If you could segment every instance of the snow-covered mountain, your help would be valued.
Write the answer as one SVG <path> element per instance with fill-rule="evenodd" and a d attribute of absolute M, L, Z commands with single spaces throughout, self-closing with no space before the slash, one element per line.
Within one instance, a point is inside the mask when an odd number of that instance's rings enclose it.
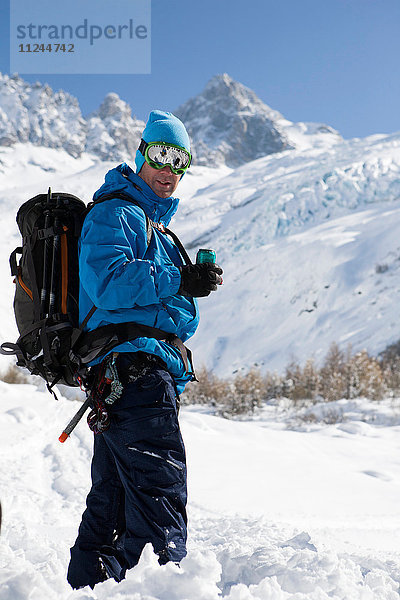
<path fill-rule="evenodd" d="M 224 270 L 224 284 L 209 301 L 202 300 L 202 325 L 196 341 L 198 361 L 225 374 L 257 364 L 266 369 L 282 371 L 294 355 L 301 361 L 313 357 L 320 362 L 331 343 L 336 342 L 345 347 L 350 342 L 357 351 L 364 348 L 374 354 L 400 338 L 398 311 L 400 287 L 400 133 L 346 141 L 330 147 L 274 154 L 240 167 L 214 184 L 198 191 L 177 215 L 177 223 L 184 241 L 191 247 L 213 247 Z"/>
<path fill-rule="evenodd" d="M 18 142 L 29 142 L 38 146 L 63 149 L 74 157 L 79 157 L 84 152 L 91 153 L 103 160 L 129 160 L 137 149 L 144 123 L 131 115 L 131 108 L 114 93 L 108 94 L 98 109 L 86 119 L 83 118 L 77 99 L 63 91 L 54 92 L 49 86 L 38 83 L 31 85 L 16 75 L 11 77 L 0 74 L 0 146 L 10 146 Z"/>
<path fill-rule="evenodd" d="M 144 122 L 131 115 L 131 107 L 113 92 L 107 95 L 97 111 L 83 119 L 77 99 L 62 91 L 54 92 L 49 86 L 38 83 L 31 85 L 16 75 L 11 77 L 0 74 L 0 145 L 9 146 L 19 142 L 28 142 L 48 148 L 63 148 L 75 158 L 88 151 L 102 160 L 131 160 L 138 146 Z M 211 79 L 202 93 L 188 101 L 174 112 L 184 120 L 192 139 L 194 163 L 199 165 L 236 167 L 260 157 L 287 149 L 312 147 L 337 143 L 341 139 L 338 133 L 328 126 L 314 123 L 292 123 L 262 102 L 254 92 L 224 74 Z"/>
<path fill-rule="evenodd" d="M 310 123 L 293 123 L 287 120 L 277 111 L 272 109 L 261 101 L 253 91 L 232 79 L 228 74 L 214 76 L 208 83 L 202 93 L 189 100 L 175 111 L 185 124 L 192 140 L 194 149 L 194 159 L 197 165 L 224 164 L 234 168 L 266 155 L 280 152 L 284 150 L 313 145 L 317 145 L 320 141 L 325 144 L 329 139 L 333 144 L 341 139 L 338 133 L 326 125 Z"/>
<path fill-rule="evenodd" d="M 188 230 L 186 244 L 206 244 L 212 240 L 228 250 L 230 254 L 257 248 L 274 239 L 296 232 L 305 225 L 312 225 L 369 205 L 386 201 L 395 201 L 400 198 L 400 133 L 388 135 L 376 135 L 361 139 L 343 141 L 332 146 L 328 144 L 297 151 L 287 151 L 264 157 L 238 168 L 212 186 L 198 192 L 195 203 L 185 208 L 183 227 Z M 193 240 L 191 222 L 195 218 L 197 235 Z M 191 219 L 185 218 L 189 211 Z"/>
<path fill-rule="evenodd" d="M 291 147 L 288 140 L 283 131 L 276 126 L 276 121 L 283 118 L 280 114 L 261 102 L 254 92 L 231 79 L 227 74 L 214 77 L 210 80 L 202 93 L 191 99 L 177 109 L 176 113 L 186 125 L 194 146 L 194 159 L 197 164 L 226 164 L 231 167 L 235 167 L 267 154 L 278 152 Z"/>
<path fill-rule="evenodd" d="M 63 148 L 73 156 L 80 156 L 85 149 L 86 131 L 86 125 L 81 113 L 78 102 L 74 97 L 62 91 L 54 92 L 49 86 L 38 83 L 30 85 L 16 75 L 11 77 L 0 74 L 0 146 L 10 146 L 18 142 L 30 142 L 36 145 L 51 148 Z"/>
<path fill-rule="evenodd" d="M 140 142 L 141 136 L 145 123 L 131 116 L 131 109 L 128 104 L 119 98 L 117 94 L 111 92 L 105 98 L 98 110 L 91 114 L 87 120 L 87 128 L 86 151 L 96 155 L 103 160 L 110 160 L 125 161 L 134 156 Z"/>

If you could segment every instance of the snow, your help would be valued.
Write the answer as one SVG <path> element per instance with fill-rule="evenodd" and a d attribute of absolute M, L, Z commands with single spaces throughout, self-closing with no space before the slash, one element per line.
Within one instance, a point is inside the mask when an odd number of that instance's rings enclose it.
<path fill-rule="evenodd" d="M 237 169 L 195 166 L 186 173 L 178 189 L 182 204 L 171 226 L 187 246 L 193 259 L 198 247 L 211 247 L 217 251 L 217 260 L 224 270 L 224 284 L 210 299 L 200 300 L 202 325 L 191 343 L 197 366 L 205 365 L 224 377 L 258 364 L 264 370 L 281 372 L 294 355 L 301 361 L 314 357 L 319 364 L 333 341 L 345 348 L 350 343 L 356 351 L 365 348 L 374 355 L 398 339 L 397 298 L 400 292 L 400 246 L 398 242 L 400 211 L 400 134 L 391 134 L 347 141 L 321 147 L 288 151 L 261 158 Z M 0 147 L 0 176 L 3 235 L 0 240 L 0 276 L 5 283 L 0 302 L 0 313 L 7 314 L 12 303 L 13 285 L 9 276 L 8 255 L 20 242 L 14 219 L 18 207 L 25 200 L 48 189 L 70 191 L 88 202 L 103 180 L 106 172 L 116 165 L 111 161 L 98 161 L 93 154 L 83 154 L 78 160 L 59 149 L 40 148 L 31 144 L 18 144 L 13 147 Z M 11 340 L 17 336 L 13 319 L 5 318 L 0 321 L 0 338 Z M 1 356 L 0 367 L 7 361 Z"/>
<path fill-rule="evenodd" d="M 197 348 L 197 364 L 213 365 L 222 375 L 257 363 L 265 369 L 282 371 L 293 356 L 301 360 L 314 357 L 320 364 L 331 342 L 336 342 L 345 347 L 349 343 L 359 350 L 365 347 L 373 354 L 383 350 L 387 344 L 398 339 L 398 296 L 400 292 L 398 235 L 400 212 L 398 204 L 383 203 L 378 206 L 334 219 L 289 237 L 277 239 L 272 243 L 232 258 L 217 250 L 219 261 L 224 267 L 224 285 L 203 315 L 203 333 Z M 206 333 L 212 326 L 215 338 L 207 338 Z"/>
<path fill-rule="evenodd" d="M 3 449 L 0 470 L 0 493 L 3 509 L 2 544 L 0 550 L 0 600 L 90 600 L 214 600 L 223 596 L 229 600 L 329 600 L 350 599 L 393 600 L 398 597 L 400 570 L 398 558 L 400 526 L 398 507 L 400 472 L 400 405 L 392 402 L 375 403 L 362 400 L 332 402 L 332 410 L 341 410 L 341 419 L 336 423 L 308 422 L 301 411 L 269 405 L 252 420 L 230 421 L 213 416 L 203 407 L 183 407 L 181 414 L 182 429 L 187 449 L 189 477 L 189 535 L 188 554 L 179 568 L 172 564 L 160 567 L 150 545 L 144 549 L 139 565 L 127 573 L 127 579 L 117 585 L 112 579 L 91 589 L 71 591 L 65 579 L 70 547 L 74 541 L 90 483 L 89 478 L 92 434 L 83 420 L 64 446 L 58 442 L 58 436 L 66 423 L 79 406 L 78 402 L 62 398 L 57 402 L 46 392 L 29 385 L 11 385 L 0 382 L 3 411 L 0 416 L 0 433 Z M 323 410 L 324 404 L 301 410 Z"/>
<path fill-rule="evenodd" d="M 331 127 L 321 123 L 303 122 L 293 123 L 281 117 L 277 122 L 278 127 L 284 132 L 291 146 L 299 150 L 304 150 L 314 148 L 332 146 L 342 141 L 340 134 Z"/>
<path fill-rule="evenodd" d="M 251 420 L 229 421 L 216 417 L 203 407 L 183 407 L 181 417 L 189 468 L 189 552 L 179 568 L 174 565 L 159 566 L 150 546 L 145 548 L 139 564 L 120 585 L 110 580 L 91 590 L 72 592 L 65 579 L 69 550 L 74 541 L 90 484 L 91 434 L 83 421 L 65 445 L 58 443 L 59 434 L 79 405 L 71 389 L 56 403 L 42 387 L 0 383 L 2 458 L 0 466 L 0 494 L 4 515 L 0 561 L 0 600 L 105 600 L 213 600 L 223 596 L 229 600 L 391 600 L 399 597 L 400 581 L 399 551 L 400 405 L 397 399 L 376 403 L 363 399 L 292 407 L 289 403 L 269 404 Z M 238 168 L 195 166 L 185 175 L 178 190 L 183 201 L 172 227 L 188 246 L 193 259 L 198 247 L 213 247 L 224 270 L 224 286 L 209 298 L 200 300 L 201 326 L 191 343 L 197 365 L 205 364 L 224 376 L 254 366 L 281 371 L 294 354 L 302 362 L 313 356 L 320 363 L 332 341 L 376 354 L 398 338 L 398 303 L 400 291 L 400 178 L 400 134 L 372 136 L 363 140 L 344 141 L 333 131 L 318 124 L 292 124 L 276 114 L 276 123 L 297 149 L 274 153 Z M 77 159 L 65 150 L 14 141 L 27 138 L 30 126 L 43 116 L 43 88 L 31 86 L 26 90 L 38 111 L 27 116 L 24 106 L 13 103 L 10 85 L 21 91 L 22 81 L 13 79 L 3 90 L 0 130 L 12 145 L 0 147 L 0 201 L 3 233 L 0 239 L 0 340 L 15 341 L 17 334 L 11 310 L 14 288 L 9 272 L 8 255 L 21 242 L 14 218 L 21 203 L 51 186 L 54 191 L 70 191 L 88 202 L 114 163 L 83 152 Z M 118 123 L 130 121 L 129 107 L 113 96 L 105 104 L 111 120 L 93 115 L 93 131 L 101 134 L 102 153 L 111 142 Z M 56 102 L 61 102 L 66 116 L 60 125 L 64 132 L 69 110 L 78 110 L 72 98 L 55 95 L 47 88 L 52 107 L 47 124 L 52 132 Z M 7 125 L 7 110 L 15 106 L 14 122 Z M 11 360 L 0 356 L 0 367 L 3 371 Z"/>
<path fill-rule="evenodd" d="M 191 243 L 193 239 L 193 228 L 197 233 L 197 239 L 209 240 L 211 231 L 213 241 L 228 249 L 230 254 L 258 247 L 278 236 L 287 236 L 306 225 L 311 226 L 369 205 L 389 201 L 397 201 L 400 197 L 400 133 L 386 136 L 372 136 L 361 140 L 357 139 L 342 142 L 331 146 L 328 142 L 324 145 L 298 151 L 285 151 L 261 158 L 238 168 L 212 186 L 199 191 L 189 204 L 184 214 L 186 222 L 182 227 L 185 241 Z M 178 222 L 182 215 L 177 214 Z"/>
<path fill-rule="evenodd" d="M 192 342 L 198 366 L 204 364 L 224 377 L 257 364 L 264 370 L 281 372 L 294 356 L 301 361 L 314 357 L 319 365 L 332 342 L 377 354 L 399 338 L 397 300 L 400 289 L 399 269 L 400 247 L 398 242 L 400 195 L 400 134 L 345 141 L 326 147 L 279 153 L 259 159 L 237 169 L 188 199 L 177 214 L 175 228 L 189 248 L 211 247 L 216 250 L 218 263 L 224 268 L 224 284 L 210 300 L 201 301 L 202 325 Z"/>

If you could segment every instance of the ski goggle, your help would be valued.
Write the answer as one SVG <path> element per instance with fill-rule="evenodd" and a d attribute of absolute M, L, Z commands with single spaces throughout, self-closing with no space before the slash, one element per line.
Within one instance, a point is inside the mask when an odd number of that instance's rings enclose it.
<path fill-rule="evenodd" d="M 189 168 L 192 158 L 190 152 L 179 146 L 163 142 L 153 142 L 147 143 L 142 138 L 139 148 L 147 163 L 152 167 L 156 169 L 163 169 L 166 165 L 170 167 L 172 172 L 177 175 L 182 175 Z"/>

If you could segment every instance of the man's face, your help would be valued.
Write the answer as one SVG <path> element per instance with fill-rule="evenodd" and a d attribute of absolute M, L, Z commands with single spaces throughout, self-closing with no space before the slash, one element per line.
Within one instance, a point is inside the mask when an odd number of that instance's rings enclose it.
<path fill-rule="evenodd" d="M 166 166 L 161 169 L 156 169 L 152 167 L 145 161 L 138 175 L 151 187 L 151 188 L 160 198 L 170 198 L 176 189 L 182 175 L 175 175 L 171 170 L 169 166 Z"/>

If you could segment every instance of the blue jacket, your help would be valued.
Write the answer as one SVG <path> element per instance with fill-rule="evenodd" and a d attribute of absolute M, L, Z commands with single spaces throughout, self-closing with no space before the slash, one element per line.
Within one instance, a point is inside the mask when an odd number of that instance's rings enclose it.
<path fill-rule="evenodd" d="M 175 244 L 164 234 L 154 229 L 149 247 L 147 241 L 146 218 L 140 207 L 120 199 L 111 199 L 94 206 L 85 219 L 79 243 L 80 294 L 79 309 L 81 323 L 94 303 L 97 309 L 86 326 L 86 330 L 92 330 L 103 325 L 130 321 L 155 327 L 177 335 L 184 342 L 195 333 L 199 320 L 196 300 L 178 294 L 181 279 L 178 267 L 184 263 Z M 178 208 L 179 199 L 171 197 L 162 199 L 125 163 L 124 163 L 106 173 L 105 182 L 94 195 L 94 199 L 104 194 L 119 191 L 128 194 L 140 205 L 151 220 L 167 226 Z M 115 347 L 114 351 L 125 352 L 142 351 L 159 356 L 166 364 L 169 371 L 174 378 L 179 393 L 183 391 L 185 384 L 192 378 L 186 371 L 179 351 L 168 343 L 149 338 L 138 338 Z"/>

